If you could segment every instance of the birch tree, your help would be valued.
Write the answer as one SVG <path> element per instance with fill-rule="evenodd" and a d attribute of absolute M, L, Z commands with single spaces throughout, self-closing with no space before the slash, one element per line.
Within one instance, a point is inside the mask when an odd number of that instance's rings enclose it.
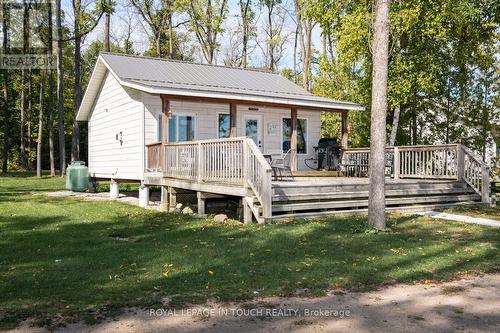
<path fill-rule="evenodd" d="M 189 3 L 188 15 L 190 16 L 190 26 L 195 35 L 201 49 L 203 57 L 207 63 L 211 64 L 215 62 L 216 51 L 219 49 L 220 45 L 218 38 L 224 31 L 222 24 L 226 18 L 228 7 L 227 9 L 228 0 L 191 0 Z"/>
<path fill-rule="evenodd" d="M 386 132 L 387 94 L 389 39 L 389 16 L 390 0 L 375 0 L 373 28 L 373 65 L 372 88 L 371 125 L 371 136 L 369 170 L 369 191 L 368 224 L 377 229 L 384 229 L 386 224 L 385 213 L 385 154 Z"/>

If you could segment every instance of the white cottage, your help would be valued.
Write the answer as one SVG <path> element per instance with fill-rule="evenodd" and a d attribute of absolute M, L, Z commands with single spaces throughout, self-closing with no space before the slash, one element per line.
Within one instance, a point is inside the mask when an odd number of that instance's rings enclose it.
<path fill-rule="evenodd" d="M 369 190 L 368 177 L 370 152 L 368 148 L 348 149 L 347 144 L 347 111 L 364 109 L 360 105 L 315 96 L 277 74 L 254 70 L 192 63 L 119 54 L 102 53 L 97 61 L 77 116 L 77 121 L 88 121 L 88 164 L 91 177 L 111 180 L 111 198 L 118 195 L 118 182 L 125 180 L 140 181 L 142 185 L 139 192 L 142 205 L 148 205 L 148 185 L 161 186 L 161 208 L 168 209 L 176 204 L 176 195 L 180 190 L 197 193 L 199 214 L 205 214 L 205 199 L 223 196 L 241 197 L 245 223 L 255 218 L 258 222 L 299 217 L 319 216 L 337 213 L 367 211 Z M 470 150 L 460 144 L 404 147 L 386 147 L 386 209 L 427 209 L 465 203 L 490 202 L 488 167 Z M 337 112 L 341 114 L 341 149 L 335 157 L 337 162 L 326 178 L 323 173 L 287 179 L 276 177 L 277 171 L 284 170 L 297 176 L 297 171 L 306 169 L 306 161 L 317 161 L 315 149 L 321 134 L 321 112 Z"/>
<path fill-rule="evenodd" d="M 241 136 L 251 137 L 263 153 L 275 153 L 282 150 L 286 152 L 291 146 L 290 134 L 292 121 L 296 122 L 296 169 L 307 169 L 303 160 L 314 156 L 314 148 L 320 138 L 321 123 L 320 118 L 321 111 L 341 112 L 346 117 L 347 110 L 363 110 L 360 105 L 315 96 L 280 75 L 263 71 L 193 63 L 120 54 L 102 53 L 97 61 L 77 116 L 77 121 L 88 121 L 88 166 L 91 175 L 98 178 L 143 180 L 146 169 L 146 145 L 160 141 L 177 142 Z M 168 125 L 162 138 L 162 99 L 164 108 L 168 106 L 167 117 Z M 345 126 L 343 144 L 347 144 L 347 131 Z"/>

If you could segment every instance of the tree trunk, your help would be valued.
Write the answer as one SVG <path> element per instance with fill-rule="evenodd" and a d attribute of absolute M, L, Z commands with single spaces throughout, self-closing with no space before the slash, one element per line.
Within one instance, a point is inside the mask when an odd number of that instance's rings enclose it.
<path fill-rule="evenodd" d="M 373 28 L 374 35 L 373 44 L 373 69 L 371 119 L 371 137 L 370 156 L 369 175 L 370 179 L 369 186 L 369 194 L 368 221 L 369 225 L 377 229 L 384 229 L 386 224 L 385 215 L 385 154 L 386 132 L 387 94 L 388 68 L 389 26 L 389 16 L 390 0 L 375 0 L 375 6 Z"/>
<path fill-rule="evenodd" d="M 298 70 L 297 61 L 297 53 L 298 39 L 299 29 L 299 25 L 297 24 L 295 32 L 294 41 L 293 60 L 293 72 L 294 76 L 293 79 L 294 83 L 297 83 Z"/>
<path fill-rule="evenodd" d="M 79 124 L 76 118 L 77 113 L 80 105 L 81 93 L 81 39 L 79 27 L 79 24 L 81 12 L 81 0 L 76 0 L 73 2 L 74 6 L 74 37 L 75 35 L 74 62 L 74 108 L 72 132 L 72 138 L 71 161 L 79 160 L 79 142 L 80 144 L 79 135 Z"/>
<path fill-rule="evenodd" d="M 49 121 L 48 122 L 48 137 L 49 149 L 50 171 L 50 176 L 55 176 L 55 162 L 54 139 L 54 133 L 53 129 L 54 121 L 54 101 L 53 72 L 53 61 L 49 70 L 49 75 L 48 79 L 49 81 L 48 104 Z M 48 52 L 51 57 L 53 57 L 53 39 L 52 2 L 48 0 L 47 4 L 48 10 Z"/>
<path fill-rule="evenodd" d="M 57 71 L 58 75 L 57 79 L 58 109 L 58 126 L 60 166 L 60 175 L 64 176 L 65 174 L 66 163 L 65 150 L 64 116 L 63 103 L 64 103 L 63 84 L 63 61 L 62 38 L 62 21 L 61 4 L 61 0 L 56 0 L 56 13 L 57 47 L 58 51 L 57 62 Z"/>
<path fill-rule="evenodd" d="M 25 140 L 25 130 L 26 122 L 25 124 L 26 104 L 26 96 L 25 92 L 26 86 L 26 69 L 22 68 L 21 70 L 20 103 L 20 157 L 21 167 L 23 170 L 27 170 L 28 166 L 26 151 Z M 28 28 L 29 30 L 29 7 L 25 0 L 23 2 L 23 27 L 22 25 L 23 33 L 23 54 L 26 55 L 28 51 L 29 35 Z"/>
<path fill-rule="evenodd" d="M 239 0 L 240 7 L 240 11 L 242 19 L 242 27 L 243 31 L 242 40 L 242 51 L 241 64 L 245 69 L 248 65 L 248 45 L 250 30 L 249 14 L 248 12 L 249 10 L 250 0 L 245 1 Z"/>
<path fill-rule="evenodd" d="M 399 105 L 394 110 L 393 120 L 390 137 L 389 142 L 389 146 L 394 146 L 395 144 L 398 130 L 400 115 L 400 111 L 401 109 Z"/>
<path fill-rule="evenodd" d="M 170 0 L 168 3 L 168 23 L 169 43 L 169 59 L 173 59 L 173 31 L 172 12 L 172 3 Z"/>
<path fill-rule="evenodd" d="M 32 129 L 33 107 L 32 100 L 33 82 L 32 69 L 30 68 L 28 72 L 28 94 L 27 125 L 27 162 L 28 170 L 32 169 L 31 153 L 32 139 Z"/>
<path fill-rule="evenodd" d="M 4 136 L 3 141 L 2 166 L 2 174 L 6 174 L 8 165 L 9 141 L 9 95 L 8 91 L 9 81 L 9 73 L 7 68 L 2 68 L 3 80 L 3 114 L 4 118 L 3 125 L 3 132 Z M 8 28 L 9 24 L 8 19 L 9 14 L 8 9 L 8 5 L 2 2 L 2 8 L 3 12 L 2 19 L 3 45 L 3 53 L 8 55 Z"/>
<path fill-rule="evenodd" d="M 42 151 L 43 129 L 43 120 L 44 98 L 45 72 L 45 71 L 41 72 L 40 85 L 39 107 L 38 126 L 37 150 L 36 169 L 37 177 L 42 177 Z"/>
<path fill-rule="evenodd" d="M 104 28 L 104 51 L 109 52 L 110 52 L 110 13 L 108 12 L 105 13 Z"/>

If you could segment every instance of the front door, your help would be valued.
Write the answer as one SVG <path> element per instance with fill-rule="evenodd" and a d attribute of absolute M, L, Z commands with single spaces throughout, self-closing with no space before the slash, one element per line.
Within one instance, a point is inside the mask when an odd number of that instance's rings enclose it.
<path fill-rule="evenodd" d="M 244 115 L 244 122 L 245 136 L 253 139 L 258 148 L 262 151 L 263 149 L 262 116 L 260 115 Z"/>

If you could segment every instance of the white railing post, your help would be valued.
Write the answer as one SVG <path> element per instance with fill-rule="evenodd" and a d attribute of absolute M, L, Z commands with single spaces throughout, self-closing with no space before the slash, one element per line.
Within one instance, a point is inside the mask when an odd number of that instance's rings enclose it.
<path fill-rule="evenodd" d="M 248 171 L 248 162 L 249 150 L 248 143 L 246 139 L 245 139 L 241 142 L 243 142 L 243 164 L 242 168 L 243 184 L 245 188 L 248 188 L 249 186 L 248 182 L 249 178 Z"/>
<path fill-rule="evenodd" d="M 457 180 L 460 181 L 460 182 L 464 180 L 465 164 L 465 156 L 463 147 L 460 143 L 456 145 L 457 163 Z"/>
<path fill-rule="evenodd" d="M 261 195 L 262 203 L 262 212 L 264 220 L 272 216 L 272 185 L 271 181 L 272 177 L 272 170 L 267 169 L 263 168 L 262 177 L 262 191 Z"/>
<path fill-rule="evenodd" d="M 197 179 L 198 183 L 201 183 L 203 179 L 203 171 L 204 165 L 203 156 L 202 145 L 199 141 L 196 147 L 197 147 L 197 158 L 196 165 L 197 175 Z"/>
<path fill-rule="evenodd" d="M 489 167 L 485 164 L 487 163 L 483 163 L 482 166 L 482 182 L 481 191 L 482 203 L 490 204 L 491 203 L 490 190 L 490 180 Z"/>
<path fill-rule="evenodd" d="M 394 179 L 396 180 L 400 178 L 400 156 L 399 147 L 394 146 L 393 151 L 394 156 L 393 163 L 393 169 Z"/>

